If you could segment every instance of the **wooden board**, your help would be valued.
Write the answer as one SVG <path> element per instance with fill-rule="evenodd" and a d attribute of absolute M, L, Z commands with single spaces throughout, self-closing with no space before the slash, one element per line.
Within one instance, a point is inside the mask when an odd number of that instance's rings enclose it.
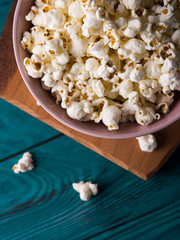
<path fill-rule="evenodd" d="M 180 126 L 180 121 L 169 127 L 155 134 L 158 142 L 158 148 L 152 153 L 141 152 L 138 145 L 137 140 L 133 139 L 123 140 L 113 140 L 96 138 L 75 131 L 65 126 L 50 116 L 47 112 L 37 105 L 35 100 L 26 87 L 21 77 L 16 64 L 13 52 L 12 39 L 12 26 L 14 11 L 16 5 L 16 1 L 14 1 L 6 22 L 0 41 L 1 52 L 0 53 L 0 70 L 1 74 L 0 81 L 0 96 L 4 99 L 37 118 L 55 128 L 61 132 L 81 143 L 112 161 L 143 179 L 147 180 L 155 174 L 167 160 L 179 144 L 180 142 L 180 135 L 176 133 Z"/>

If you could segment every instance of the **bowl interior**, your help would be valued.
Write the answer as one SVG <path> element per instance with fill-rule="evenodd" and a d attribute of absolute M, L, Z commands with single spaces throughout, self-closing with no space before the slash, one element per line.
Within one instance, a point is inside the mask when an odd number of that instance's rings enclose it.
<path fill-rule="evenodd" d="M 31 24 L 25 20 L 25 17 L 28 13 L 31 7 L 34 3 L 34 0 L 19 0 L 16 10 L 13 27 L 13 42 L 16 60 L 21 74 L 24 81 L 32 94 L 45 110 L 54 117 L 61 122 L 69 127 L 81 132 L 98 137 L 115 139 L 132 138 L 150 133 L 155 132 L 171 124 L 180 118 L 180 93 L 176 91 L 176 98 L 168 114 L 162 116 L 160 120 L 153 123 L 147 126 L 141 126 L 136 123 L 120 123 L 119 130 L 115 131 L 109 131 L 106 126 L 101 123 L 97 124 L 93 122 L 82 122 L 71 119 L 67 115 L 65 110 L 58 105 L 56 105 L 54 100 L 53 100 L 48 92 L 42 89 L 41 85 L 39 80 L 29 77 L 23 65 L 23 61 L 25 57 L 29 56 L 29 53 L 22 48 L 20 42 L 21 41 L 23 32 L 29 30 L 31 26 Z"/>

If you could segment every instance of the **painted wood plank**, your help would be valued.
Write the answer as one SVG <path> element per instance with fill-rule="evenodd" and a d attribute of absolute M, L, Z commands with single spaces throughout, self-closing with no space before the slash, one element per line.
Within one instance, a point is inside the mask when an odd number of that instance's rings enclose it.
<path fill-rule="evenodd" d="M 24 82 L 22 80 L 16 65 L 14 57 L 10 52 L 13 52 L 12 45 L 12 39 L 8 37 L 11 36 L 8 26 L 12 25 L 12 20 L 16 0 L 14 4 L 5 26 L 6 26 L 1 38 L 1 43 L 6 42 L 1 53 L 1 60 L 6 63 L 7 68 L 5 70 L 2 63 L 0 67 L 3 76 L 0 85 L 0 96 L 20 108 L 36 117 L 83 144 L 129 171 L 146 180 L 153 176 L 167 160 L 174 150 L 180 143 L 180 135 L 176 134 L 177 130 L 180 126 L 180 121 L 159 133 L 157 134 L 159 147 L 151 154 L 140 151 L 137 141 L 135 139 L 121 140 L 110 140 L 97 138 L 85 135 L 75 131 L 65 126 L 53 118 L 41 108 L 37 106 L 36 102 L 31 95 L 25 86 Z M 7 64 L 11 61 L 11 65 Z M 17 88 L 13 87 L 17 85 Z"/>
<path fill-rule="evenodd" d="M 4 24 L 5 20 L 7 16 L 7 14 L 13 1 L 14 0 L 1 0 L 0 3 L 0 32 L 1 34 Z"/>
<path fill-rule="evenodd" d="M 28 114 L 1 99 L 0 100 L 0 160 L 8 157 L 18 152 L 22 151 L 35 145 L 59 135 L 60 133 L 54 129 L 38 120 L 38 119 L 34 118 Z"/>
<path fill-rule="evenodd" d="M 180 214 L 180 191 L 179 187 L 180 181 L 179 175 L 180 171 L 180 164 L 178 156 L 180 152 L 178 151 L 162 169 L 157 175 L 147 182 L 143 181 L 78 143 L 63 135 L 62 137 L 43 145 L 33 149 L 32 152 L 36 161 L 36 169 L 25 174 L 16 175 L 12 172 L 11 167 L 21 156 L 17 156 L 0 163 L 0 171 L 1 173 L 0 184 L 1 193 L 0 198 L 0 207 L 1 211 L 0 218 L 1 223 L 0 225 L 1 239 L 66 239 L 119 239 L 123 240 L 128 239 L 165 239 L 169 240 L 168 237 L 173 236 L 175 240 L 178 235 L 177 228 L 179 224 Z M 84 202 L 79 199 L 78 193 L 73 190 L 71 184 L 81 180 L 91 180 L 99 184 L 99 194 L 88 202 Z"/>

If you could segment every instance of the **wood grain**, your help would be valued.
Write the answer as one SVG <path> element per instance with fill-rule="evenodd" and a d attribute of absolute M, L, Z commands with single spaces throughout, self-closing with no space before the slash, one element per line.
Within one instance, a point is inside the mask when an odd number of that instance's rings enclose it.
<path fill-rule="evenodd" d="M 117 240 L 149 240 L 153 239 L 174 240 L 178 239 L 179 235 L 180 213 L 180 180 L 179 176 L 180 168 L 180 162 L 178 158 L 178 152 L 154 178 L 146 182 L 134 176 L 106 159 L 66 136 L 63 136 L 40 146 L 33 148 L 31 152 L 36 163 L 36 167 L 33 171 L 23 174 L 15 175 L 11 168 L 23 154 L 20 154 L 5 161 L 0 163 L 0 186 L 1 190 L 0 199 L 0 231 L 2 240 L 33 240 L 31 239 L 40 240 L 76 240 L 99 239 L 103 240 L 108 239 Z M 93 197 L 87 202 L 81 201 L 77 192 L 73 190 L 72 183 L 81 181 L 81 180 L 94 182 L 99 184 L 99 191 L 98 195 Z"/>
<path fill-rule="evenodd" d="M 11 36 L 12 34 L 10 26 L 12 26 L 13 15 L 16 3 L 16 1 L 14 1 L 0 40 L 1 49 L 0 58 L 0 69 L 1 73 L 0 90 L 0 96 L 6 100 L 44 122 L 55 128 L 61 132 L 81 143 L 117 164 L 140 177 L 141 178 L 147 180 L 154 175 L 167 160 L 172 153 L 179 144 L 180 142 L 180 135 L 176 133 L 180 126 L 180 121 L 156 134 L 158 141 L 158 148 L 152 154 L 141 152 L 137 142 L 135 139 L 121 140 L 111 140 L 92 137 L 75 131 L 65 126 L 56 120 L 47 113 L 41 107 L 37 106 L 36 102 L 27 89 L 21 77 L 16 65 L 13 53 L 12 40 Z"/>

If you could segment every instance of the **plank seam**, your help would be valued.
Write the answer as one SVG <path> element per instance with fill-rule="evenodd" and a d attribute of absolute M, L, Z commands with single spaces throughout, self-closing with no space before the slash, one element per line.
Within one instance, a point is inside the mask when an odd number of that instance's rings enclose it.
<path fill-rule="evenodd" d="M 164 206 L 154 210 L 149 211 L 149 212 L 135 218 L 120 224 L 117 224 L 117 225 L 107 229 L 104 231 L 100 233 L 95 234 L 95 235 L 90 237 L 90 238 L 87 239 L 89 240 L 94 239 L 94 238 L 99 236 L 105 233 L 113 230 L 120 227 L 133 222 L 141 218 L 146 217 L 152 214 L 162 210 L 175 204 L 180 203 L 180 202 L 179 198 L 178 200 L 172 202 Z"/>
<path fill-rule="evenodd" d="M 0 160 L 0 163 L 5 161 L 16 156 L 18 156 L 18 155 L 31 150 L 34 148 L 38 147 L 42 145 L 50 142 L 51 141 L 56 140 L 56 139 L 61 137 L 65 135 L 61 133 L 62 134 L 58 134 L 58 135 L 46 140 L 34 145 L 23 150 L 11 155 Z"/>

